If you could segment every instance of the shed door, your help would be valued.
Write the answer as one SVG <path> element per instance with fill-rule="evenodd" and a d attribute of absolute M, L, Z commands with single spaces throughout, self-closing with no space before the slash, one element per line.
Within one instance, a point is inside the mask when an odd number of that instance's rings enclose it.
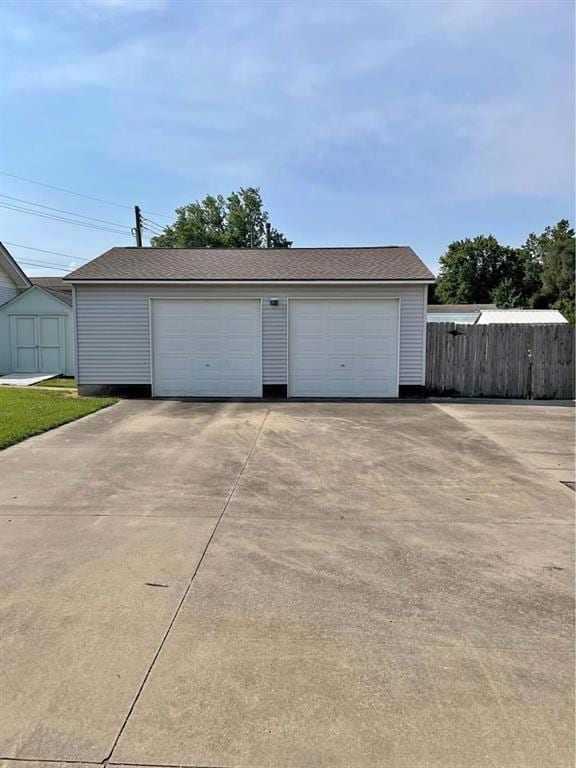
<path fill-rule="evenodd" d="M 63 372 L 64 348 L 62 317 L 57 315 L 12 315 L 10 319 L 11 353 L 11 363 L 13 371 L 19 373 L 59 373 Z"/>
<path fill-rule="evenodd" d="M 63 363 L 64 355 L 62 333 L 62 318 L 58 316 L 37 316 L 37 323 L 38 365 L 38 371 L 46 373 L 61 373 L 63 370 Z"/>
<path fill-rule="evenodd" d="M 395 299 L 289 299 L 289 395 L 293 397 L 398 397 L 399 300 Z"/>
<path fill-rule="evenodd" d="M 260 397 L 262 393 L 261 366 L 261 307 L 259 299 L 152 299 L 153 386 L 153 394 L 157 396 L 224 397 Z"/>

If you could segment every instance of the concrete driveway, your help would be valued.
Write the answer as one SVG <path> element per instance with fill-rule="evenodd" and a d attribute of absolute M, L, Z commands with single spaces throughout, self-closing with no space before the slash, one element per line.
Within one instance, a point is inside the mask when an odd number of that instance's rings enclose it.
<path fill-rule="evenodd" d="M 0 453 L 0 598 L 2 715 L 0 719 L 0 765 L 15 768 L 23 763 L 64 762 L 223 768 L 425 768 L 562 768 L 573 765 L 573 492 L 523 454 L 533 422 L 532 452 L 569 455 L 573 444 L 572 414 L 569 408 L 490 405 L 469 405 L 335 403 L 231 404 L 127 401 Z"/>

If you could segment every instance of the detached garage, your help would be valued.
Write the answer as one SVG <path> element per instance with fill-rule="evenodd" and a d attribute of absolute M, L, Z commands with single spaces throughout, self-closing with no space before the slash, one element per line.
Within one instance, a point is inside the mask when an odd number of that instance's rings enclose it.
<path fill-rule="evenodd" d="M 214 398 L 278 396 L 316 398 L 395 398 L 424 387 L 427 287 L 435 278 L 409 247 L 368 248 L 208 249 L 114 248 L 68 276 L 75 293 L 78 385 L 82 394 L 116 393 L 137 396 Z"/>

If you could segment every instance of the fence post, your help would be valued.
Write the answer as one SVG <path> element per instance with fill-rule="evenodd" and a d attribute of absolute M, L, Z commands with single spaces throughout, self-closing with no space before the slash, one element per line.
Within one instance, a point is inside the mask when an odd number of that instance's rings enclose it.
<path fill-rule="evenodd" d="M 465 397 L 511 397 L 572 399 L 574 395 L 574 326 L 566 324 L 548 325 L 514 325 L 502 324 L 473 326 L 450 323 L 431 323 L 429 327 L 426 361 L 426 385 L 430 391 L 442 394 L 458 394 Z"/>

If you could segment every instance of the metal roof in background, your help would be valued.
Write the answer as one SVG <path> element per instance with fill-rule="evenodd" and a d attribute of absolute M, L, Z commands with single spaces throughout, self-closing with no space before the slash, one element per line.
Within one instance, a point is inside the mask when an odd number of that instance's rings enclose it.
<path fill-rule="evenodd" d="M 428 310 L 427 315 L 427 322 L 431 323 L 447 323 L 470 324 L 476 324 L 480 316 L 480 312 L 466 313 L 430 313 Z"/>
<path fill-rule="evenodd" d="M 551 309 L 497 309 L 495 310 L 484 310 L 480 315 L 477 324 L 481 325 L 488 324 L 547 324 L 568 323 L 559 311 Z"/>
<path fill-rule="evenodd" d="M 430 304 L 427 308 L 427 313 L 454 313 L 458 314 L 465 313 L 477 313 L 483 310 L 492 309 L 497 309 L 496 304 Z"/>

